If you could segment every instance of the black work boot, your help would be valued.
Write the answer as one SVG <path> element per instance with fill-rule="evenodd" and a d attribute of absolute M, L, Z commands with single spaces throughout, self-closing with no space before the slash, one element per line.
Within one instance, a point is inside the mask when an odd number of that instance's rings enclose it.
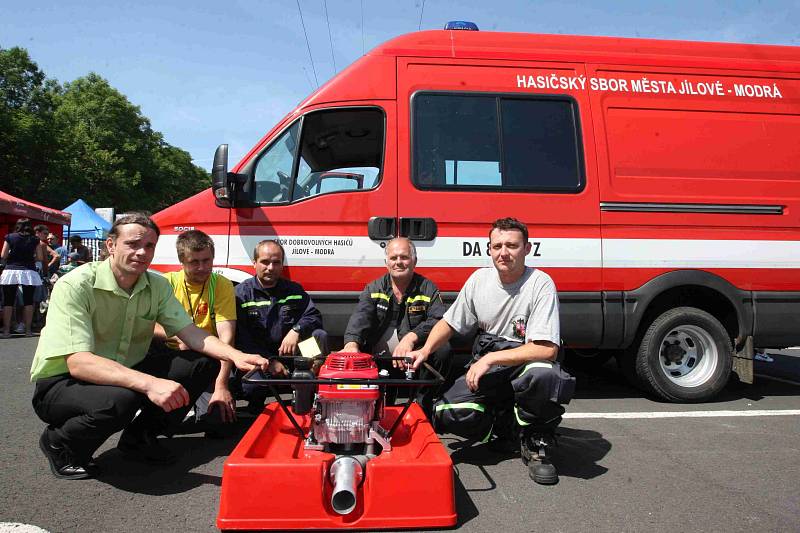
<path fill-rule="evenodd" d="M 535 432 L 526 430 L 520 439 L 521 458 L 528 467 L 530 477 L 537 483 L 545 485 L 557 484 L 558 480 L 558 475 L 555 467 L 550 461 L 547 455 L 548 448 L 552 449 L 556 442 L 553 430 Z"/>

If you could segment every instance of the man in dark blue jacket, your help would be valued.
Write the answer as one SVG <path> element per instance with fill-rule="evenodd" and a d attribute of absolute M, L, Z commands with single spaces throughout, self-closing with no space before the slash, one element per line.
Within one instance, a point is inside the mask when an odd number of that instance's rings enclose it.
<path fill-rule="evenodd" d="M 256 275 L 238 285 L 235 290 L 237 311 L 236 346 L 270 359 L 269 372 L 274 376 L 284 376 L 289 373 L 286 365 L 274 358 L 278 356 L 293 356 L 298 354 L 298 343 L 313 336 L 316 340 L 323 355 L 328 355 L 327 335 L 323 328 L 322 315 L 300 284 L 282 278 L 285 255 L 282 245 L 275 240 L 262 240 L 254 248 L 253 261 Z M 265 392 L 244 387 L 245 396 L 252 396 L 251 407 L 256 410 L 263 401 L 259 392 Z"/>
<path fill-rule="evenodd" d="M 369 283 L 362 292 L 355 312 L 351 315 L 344 337 L 344 352 L 360 352 L 401 357 L 424 345 L 432 328 L 443 315 L 446 309 L 436 285 L 428 279 L 414 272 L 417 261 L 416 249 L 412 241 L 404 237 L 399 237 L 388 242 L 385 249 L 387 274 Z M 430 365 L 444 375 L 449 361 L 449 346 L 444 344 L 429 360 Z M 423 408 L 428 412 L 436 391 L 433 387 L 422 391 L 418 398 Z M 402 362 L 395 362 L 395 367 L 403 368 Z"/>

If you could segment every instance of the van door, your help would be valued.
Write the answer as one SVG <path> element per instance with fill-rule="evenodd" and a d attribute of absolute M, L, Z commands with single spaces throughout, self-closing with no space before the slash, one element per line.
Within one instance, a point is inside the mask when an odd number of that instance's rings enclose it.
<path fill-rule="evenodd" d="M 508 61 L 501 64 L 474 60 L 438 60 L 398 59 L 398 114 L 410 123 L 397 134 L 405 155 L 398 162 L 398 214 L 401 234 L 411 237 L 418 247 L 420 272 L 434 280 L 442 291 L 458 291 L 475 268 L 492 265 L 488 252 L 488 233 L 494 219 L 512 216 L 528 224 L 533 248 L 526 264 L 545 270 L 555 281 L 561 300 L 562 337 L 572 346 L 600 346 L 603 335 L 601 292 L 600 214 L 591 121 L 583 65 Z"/>
<path fill-rule="evenodd" d="M 253 249 L 258 240 L 278 238 L 286 250 L 286 276 L 299 283 L 310 293 L 325 317 L 325 326 L 330 332 L 343 330 L 353 304 L 366 283 L 385 272 L 381 243 L 396 233 L 397 207 L 395 137 L 385 132 L 395 130 L 396 118 L 393 101 L 351 103 L 345 107 L 311 109 L 285 126 L 262 151 L 239 171 L 249 176 L 245 194 L 252 207 L 236 209 L 232 234 L 239 236 L 231 239 L 231 264 L 245 266 L 250 272 Z"/>

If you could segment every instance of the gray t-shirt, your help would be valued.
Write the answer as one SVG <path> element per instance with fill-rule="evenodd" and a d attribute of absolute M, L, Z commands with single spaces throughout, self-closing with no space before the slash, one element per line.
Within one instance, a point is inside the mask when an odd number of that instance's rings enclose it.
<path fill-rule="evenodd" d="M 554 282 L 547 274 L 534 268 L 528 267 L 523 275 L 517 282 L 507 285 L 502 284 L 495 268 L 489 267 L 476 270 L 466 282 L 454 303 L 445 314 L 443 318 L 457 333 L 464 335 L 472 334 L 477 330 L 501 336 L 509 340 L 524 342 L 543 340 L 560 345 L 560 329 L 557 291 Z"/>

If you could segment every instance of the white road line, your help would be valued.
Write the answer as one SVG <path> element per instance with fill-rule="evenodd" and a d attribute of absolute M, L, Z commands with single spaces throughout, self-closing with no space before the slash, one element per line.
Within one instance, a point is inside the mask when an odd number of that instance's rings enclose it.
<path fill-rule="evenodd" d="M 594 413 L 590 412 L 582 413 L 576 413 L 568 412 L 561 416 L 565 419 L 595 419 L 599 418 L 610 419 L 647 419 L 670 418 L 695 418 L 738 417 L 775 416 L 796 416 L 800 415 L 800 409 L 793 409 L 789 410 L 754 410 L 742 411 L 724 410 L 672 412 L 668 411 L 664 412 L 624 412 Z"/>
<path fill-rule="evenodd" d="M 27 524 L 11 522 L 0 522 L 0 533 L 48 533 L 47 531 L 37 526 Z"/>

